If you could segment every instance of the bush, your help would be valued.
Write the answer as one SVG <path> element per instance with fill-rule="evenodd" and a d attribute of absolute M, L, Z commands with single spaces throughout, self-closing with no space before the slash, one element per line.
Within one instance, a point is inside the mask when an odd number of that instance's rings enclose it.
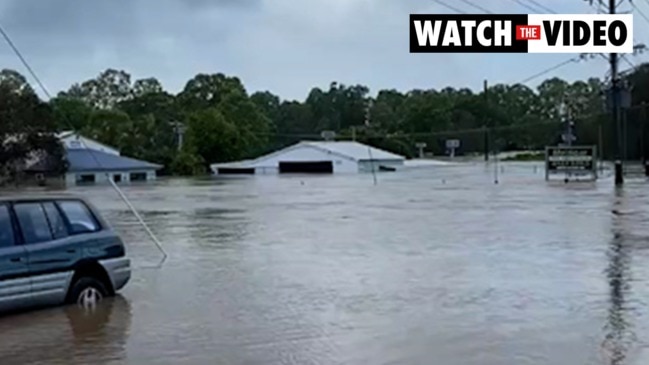
<path fill-rule="evenodd" d="M 177 155 L 172 162 L 171 170 L 174 175 L 181 176 L 191 176 L 205 174 L 206 172 L 204 159 L 198 155 L 186 151 L 182 151 Z"/>

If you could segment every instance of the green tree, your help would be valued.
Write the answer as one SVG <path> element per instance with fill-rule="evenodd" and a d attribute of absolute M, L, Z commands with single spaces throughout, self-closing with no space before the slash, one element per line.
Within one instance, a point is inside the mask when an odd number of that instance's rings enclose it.
<path fill-rule="evenodd" d="M 83 101 L 93 108 L 102 109 L 111 109 L 118 103 L 131 97 L 132 91 L 130 74 L 122 70 L 111 69 L 107 69 L 94 79 L 88 80 L 79 84 L 75 84 L 66 92 L 61 93 L 60 96 L 75 98 Z"/>
<path fill-rule="evenodd" d="M 207 164 L 230 161 L 240 158 L 243 152 L 243 142 L 236 126 L 226 119 L 218 108 L 211 108 L 195 112 L 189 115 L 187 122 L 186 142 L 189 150 L 194 152 Z"/>
<path fill-rule="evenodd" d="M 63 148 L 56 136 L 56 128 L 52 115 L 52 111 L 49 105 L 41 101 L 22 75 L 13 70 L 1 70 L 0 76 L 0 183 L 19 178 L 20 173 L 33 162 L 44 161 L 52 172 L 62 172 L 67 168 Z"/>

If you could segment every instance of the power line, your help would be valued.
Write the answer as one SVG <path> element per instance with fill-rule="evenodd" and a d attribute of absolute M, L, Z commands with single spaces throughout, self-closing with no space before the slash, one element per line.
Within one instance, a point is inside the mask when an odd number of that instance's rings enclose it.
<path fill-rule="evenodd" d="M 552 13 L 556 14 L 556 12 L 549 8 L 539 3 L 535 0 L 529 0 L 527 1 L 535 5 L 541 9 L 542 9 L 550 13 Z"/>
<path fill-rule="evenodd" d="M 625 55 L 621 55 L 621 59 L 627 63 L 633 70 L 633 71 L 637 71 L 637 66 L 630 61 Z"/>
<path fill-rule="evenodd" d="M 520 0 L 510 0 L 530 10 L 535 13 L 539 11 L 538 10 L 525 3 Z"/>
<path fill-rule="evenodd" d="M 432 0 L 435 2 L 451 10 L 462 14 L 466 14 L 467 13 L 459 9 L 447 4 L 444 2 L 440 0 Z"/>
<path fill-rule="evenodd" d="M 160 242 L 147 225 L 133 206 L 129 200 L 109 175 L 110 174 L 106 173 L 107 179 L 138 220 L 162 254 L 163 257 L 157 267 L 160 267 L 168 257 Z M 35 80 L 45 95 L 51 100 L 51 95 L 22 54 L 1 25 L 0 26 L 0 32 L 11 48 Z M 86 149 L 99 168 L 103 167 L 101 163 L 94 154 L 92 149 L 86 146 Z M 78 133 L 66 115 L 65 120 L 74 133 Z"/>
<path fill-rule="evenodd" d="M 491 11 L 483 7 L 476 4 L 469 0 L 459 0 L 461 1 L 468 5 L 485 12 L 490 14 L 494 14 Z"/>
<path fill-rule="evenodd" d="M 0 24 L 0 33 L 14 52 L 31 75 L 48 98 L 48 99 L 52 99 L 50 94 L 44 85 L 25 59 L 22 54 L 14 44 L 9 36 L 2 26 Z"/>
<path fill-rule="evenodd" d="M 524 84 L 532 80 L 551 72 L 564 66 L 574 62 L 578 62 L 581 58 L 571 58 L 551 67 L 533 75 L 519 82 L 519 84 Z"/>
<path fill-rule="evenodd" d="M 631 4 L 635 11 L 639 13 L 643 19 L 649 23 L 649 18 L 641 9 L 637 7 L 633 1 L 630 1 Z M 644 0 L 647 1 L 649 4 L 649 0 Z"/>

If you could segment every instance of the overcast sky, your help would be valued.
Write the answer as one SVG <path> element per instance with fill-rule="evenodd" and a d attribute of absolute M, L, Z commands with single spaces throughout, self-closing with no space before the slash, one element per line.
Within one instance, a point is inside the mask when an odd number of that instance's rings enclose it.
<path fill-rule="evenodd" d="M 374 94 L 378 89 L 393 88 L 401 90 L 455 87 L 481 88 L 484 78 L 491 83 L 518 82 L 573 56 L 564 54 L 553 55 L 533 54 L 505 55 L 409 54 L 408 16 L 412 13 L 447 13 L 454 12 L 432 0 L 0 0 L 0 21 L 52 94 L 68 88 L 72 83 L 92 78 L 106 68 L 125 69 L 135 78 L 157 77 L 170 92 L 180 91 L 188 79 L 199 73 L 223 73 L 240 77 L 249 92 L 269 90 L 285 99 L 303 100 L 312 86 L 327 88 L 331 81 L 368 85 Z M 572 80 L 593 76 L 604 77 L 607 70 L 606 60 L 599 58 L 585 62 L 570 64 L 548 75 Z M 594 9 L 585 0 L 534 0 L 560 13 L 594 13 Z M 530 4 L 528 0 L 472 0 L 497 13 L 532 13 L 516 1 Z M 11 68 L 27 73 L 4 41 L 0 46 L 0 67 Z M 649 23 L 636 14 L 634 21 L 637 42 L 649 42 Z M 466 12 L 481 13 L 461 0 L 440 0 Z M 636 1 L 638 7 L 649 15 L 649 2 Z M 629 57 L 632 62 L 639 63 L 648 59 L 646 55 Z M 533 87 L 544 78 L 539 78 L 528 84 Z M 631 10 L 630 3 L 626 2 L 621 10 Z"/>

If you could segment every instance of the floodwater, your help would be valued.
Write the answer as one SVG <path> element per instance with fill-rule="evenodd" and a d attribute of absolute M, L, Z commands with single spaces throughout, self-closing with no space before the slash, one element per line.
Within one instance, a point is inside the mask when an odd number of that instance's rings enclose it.
<path fill-rule="evenodd" d="M 0 317 L 0 364 L 28 364 L 398 364 L 493 365 L 512 364 L 649 364 L 649 183 L 642 179 L 629 180 L 621 192 L 614 189 L 610 176 L 596 183 L 546 184 L 541 169 L 529 164 L 500 164 L 499 184 L 494 184 L 494 166 L 476 165 L 424 167 L 404 172 L 379 174 L 375 186 L 371 175 L 337 176 L 248 177 L 206 180 L 164 180 L 151 185 L 124 186 L 124 190 L 168 251 L 170 257 L 161 269 L 154 269 L 161 255 L 115 192 L 107 187 L 86 187 L 76 191 L 91 198 L 124 238 L 135 264 L 134 278 L 119 296 L 105 303 L 98 313 L 87 315 L 70 308 L 58 308 Z"/>

